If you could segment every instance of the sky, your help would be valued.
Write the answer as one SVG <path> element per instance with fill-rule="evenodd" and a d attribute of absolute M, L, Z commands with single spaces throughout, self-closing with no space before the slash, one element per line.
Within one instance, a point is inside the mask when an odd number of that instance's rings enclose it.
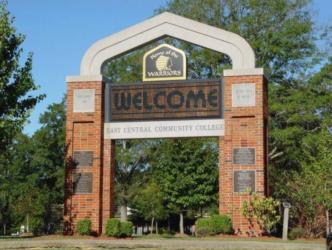
<path fill-rule="evenodd" d="M 46 94 L 46 98 L 36 106 L 31 115 L 28 123 L 25 127 L 24 131 L 30 135 L 40 127 L 39 120 L 40 114 L 44 112 L 50 104 L 61 101 L 66 91 L 66 87 L 65 76 L 79 75 L 79 69 L 81 60 L 86 50 L 96 41 L 144 20 L 153 16 L 155 9 L 166 4 L 167 0 L 8 0 L 8 8 L 10 12 L 15 18 L 14 25 L 19 33 L 27 35 L 22 47 L 24 49 L 23 60 L 29 51 L 33 53 L 33 68 L 32 72 L 35 82 L 41 87 L 36 93 L 42 93 Z M 323 25 L 332 21 L 332 0 L 313 0 L 314 17 L 318 24 Z"/>

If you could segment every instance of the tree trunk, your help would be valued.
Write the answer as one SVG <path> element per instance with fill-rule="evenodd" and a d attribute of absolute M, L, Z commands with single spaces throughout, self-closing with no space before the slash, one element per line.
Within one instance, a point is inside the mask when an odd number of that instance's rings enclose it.
<path fill-rule="evenodd" d="M 329 234 L 330 230 L 329 215 L 329 210 L 327 209 L 325 210 L 326 218 L 326 236 Z"/>
<path fill-rule="evenodd" d="M 168 233 L 171 233 L 170 221 L 170 217 L 168 215 Z"/>
<path fill-rule="evenodd" d="M 120 220 L 123 221 L 127 221 L 127 205 L 121 205 L 120 208 Z"/>
<path fill-rule="evenodd" d="M 29 233 L 29 215 L 27 215 L 26 220 L 26 232 Z"/>
<path fill-rule="evenodd" d="M 152 217 L 151 222 L 151 229 L 150 234 L 153 234 L 154 221 L 154 217 Z"/>
<path fill-rule="evenodd" d="M 158 225 L 158 221 L 156 221 L 156 234 L 158 235 L 159 234 Z"/>
<path fill-rule="evenodd" d="M 3 224 L 3 230 L 5 236 L 6 234 L 6 223 Z"/>
<path fill-rule="evenodd" d="M 183 213 L 181 210 L 180 215 L 180 221 L 179 225 L 180 229 L 180 234 L 183 235 L 184 233 L 183 217 Z"/>

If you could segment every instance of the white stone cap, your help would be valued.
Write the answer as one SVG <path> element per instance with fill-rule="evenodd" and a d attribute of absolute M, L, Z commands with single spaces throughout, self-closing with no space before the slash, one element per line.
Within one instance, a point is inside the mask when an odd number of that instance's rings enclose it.
<path fill-rule="evenodd" d="M 67 83 L 72 82 L 102 82 L 104 79 L 105 78 L 101 75 L 81 75 L 77 76 L 68 76 L 66 77 L 66 81 Z"/>
<path fill-rule="evenodd" d="M 164 12 L 140 23 L 130 27 L 96 42 L 87 50 L 81 62 L 80 75 L 91 75 L 100 74 L 102 64 L 107 60 L 145 44 L 165 36 L 173 37 L 182 40 L 228 55 L 231 59 L 233 69 L 255 69 L 255 55 L 253 50 L 247 41 L 242 37 L 237 34 L 218 28 L 167 12 Z"/>
<path fill-rule="evenodd" d="M 249 69 L 227 69 L 223 71 L 223 76 L 249 76 L 260 75 L 264 75 L 264 71 L 263 68 L 251 68 Z"/>

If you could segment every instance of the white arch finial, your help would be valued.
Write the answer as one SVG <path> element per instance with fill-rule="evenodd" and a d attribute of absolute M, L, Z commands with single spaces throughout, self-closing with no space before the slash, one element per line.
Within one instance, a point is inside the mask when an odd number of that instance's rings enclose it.
<path fill-rule="evenodd" d="M 255 56 L 253 50 L 246 40 L 237 34 L 230 32 L 167 12 L 158 15 L 131 27 L 100 40 L 93 44 L 86 52 L 81 62 L 80 75 L 100 75 L 101 66 L 106 60 L 154 40 L 166 35 L 173 37 L 204 47 L 226 54 L 232 59 L 233 71 L 242 72 L 248 72 L 255 69 Z"/>

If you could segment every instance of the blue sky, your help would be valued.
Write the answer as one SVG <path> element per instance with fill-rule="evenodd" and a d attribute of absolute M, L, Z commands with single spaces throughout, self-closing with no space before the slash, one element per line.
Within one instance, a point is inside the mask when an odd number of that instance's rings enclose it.
<path fill-rule="evenodd" d="M 18 32 L 26 35 L 26 39 L 22 47 L 23 47 L 25 54 L 30 51 L 33 52 L 33 76 L 37 84 L 40 85 L 39 93 L 45 93 L 47 96 L 42 102 L 37 105 L 30 118 L 30 123 L 26 125 L 25 132 L 31 134 L 40 127 L 38 120 L 40 114 L 46 110 L 47 106 L 52 103 L 61 101 L 66 89 L 65 77 L 68 75 L 79 75 L 79 68 L 81 59 L 85 52 L 91 44 L 100 39 L 146 19 L 152 16 L 155 9 L 165 4 L 168 0 L 29 0 L 9 0 L 8 8 L 12 15 L 15 16 L 15 26 Z M 332 21 L 332 0 L 314 0 L 313 5 L 315 12 L 314 17 L 319 24 L 325 24 Z"/>

